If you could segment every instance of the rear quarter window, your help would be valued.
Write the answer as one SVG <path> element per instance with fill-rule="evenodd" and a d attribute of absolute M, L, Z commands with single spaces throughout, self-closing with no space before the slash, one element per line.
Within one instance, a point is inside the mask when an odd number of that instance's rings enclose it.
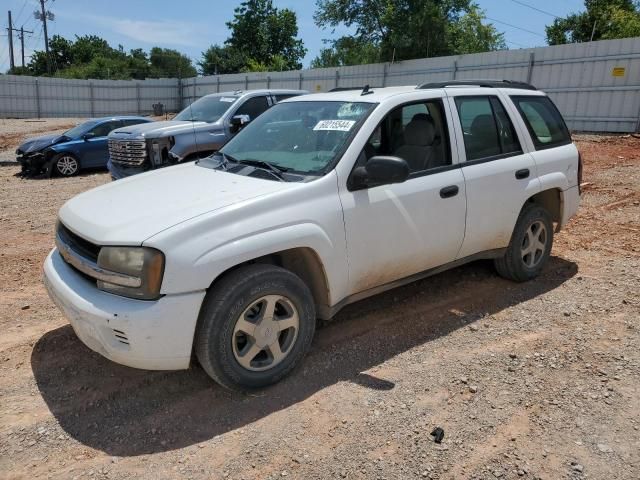
<path fill-rule="evenodd" d="M 516 106 L 525 123 L 537 150 L 554 147 L 571 143 L 571 138 L 567 127 L 558 109 L 548 97 L 530 96 L 512 96 L 511 98 Z"/>

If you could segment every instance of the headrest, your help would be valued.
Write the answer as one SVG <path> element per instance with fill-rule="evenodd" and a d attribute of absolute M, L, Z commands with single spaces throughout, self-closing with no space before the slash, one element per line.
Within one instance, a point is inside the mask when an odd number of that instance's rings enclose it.
<path fill-rule="evenodd" d="M 492 115 L 488 114 L 484 114 L 476 117 L 473 121 L 470 128 L 472 135 L 477 136 L 495 136 L 497 133 L 495 122 Z"/>
<path fill-rule="evenodd" d="M 415 116 L 407 125 L 404 131 L 405 145 L 424 146 L 431 146 L 435 137 L 435 129 L 432 121 L 420 118 L 416 119 Z"/>

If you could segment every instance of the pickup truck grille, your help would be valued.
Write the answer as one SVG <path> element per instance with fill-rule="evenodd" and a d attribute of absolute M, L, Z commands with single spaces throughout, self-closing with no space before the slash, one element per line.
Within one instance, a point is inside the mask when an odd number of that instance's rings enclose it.
<path fill-rule="evenodd" d="M 137 166 L 142 165 L 147 158 L 146 142 L 143 140 L 125 140 L 109 139 L 108 144 L 109 154 L 111 161 L 126 165 L 130 165 Z"/>

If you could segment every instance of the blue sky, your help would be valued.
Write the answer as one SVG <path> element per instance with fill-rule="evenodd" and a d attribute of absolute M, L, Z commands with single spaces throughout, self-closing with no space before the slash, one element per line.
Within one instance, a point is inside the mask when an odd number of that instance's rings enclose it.
<path fill-rule="evenodd" d="M 114 47 L 121 43 L 126 50 L 139 47 L 148 50 L 155 45 L 167 48 L 174 48 L 186 54 L 195 61 L 199 59 L 203 50 L 213 43 L 223 43 L 229 34 L 225 24 L 232 17 L 234 8 L 240 4 L 240 0 L 101 0 L 48 0 L 47 7 L 56 14 L 55 21 L 48 23 L 49 35 L 58 34 L 71 39 L 76 35 L 95 34 L 104 38 Z M 583 0 L 476 0 L 499 31 L 504 32 L 509 48 L 513 49 L 544 45 L 544 26 L 553 21 L 553 17 L 522 5 L 524 3 L 554 15 L 561 16 L 583 9 Z M 9 65 L 9 53 L 6 33 L 7 21 L 7 10 L 12 10 L 14 26 L 34 31 L 34 35 L 25 35 L 26 56 L 34 49 L 44 49 L 40 22 L 34 19 L 33 12 L 40 4 L 35 0 L 3 0 L 0 21 L 4 35 L 0 37 L 0 71 L 6 71 Z M 335 38 L 347 31 L 339 27 L 334 34 L 330 29 L 322 30 L 315 26 L 313 19 L 315 0 L 273 0 L 276 7 L 293 9 L 298 15 L 299 35 L 309 52 L 303 62 L 305 68 L 323 46 L 322 39 Z M 18 37 L 14 35 L 14 53 L 16 64 L 20 65 L 20 51 Z"/>

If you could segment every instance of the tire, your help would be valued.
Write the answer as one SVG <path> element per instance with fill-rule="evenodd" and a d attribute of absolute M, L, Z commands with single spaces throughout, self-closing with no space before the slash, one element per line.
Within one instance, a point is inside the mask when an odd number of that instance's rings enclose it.
<path fill-rule="evenodd" d="M 301 279 L 291 272 L 277 266 L 257 264 L 245 266 L 231 272 L 216 282 L 206 295 L 199 317 L 195 341 L 195 353 L 201 365 L 209 376 L 224 387 L 235 390 L 250 390 L 264 387 L 277 382 L 289 373 L 302 359 L 309 350 L 315 331 L 316 318 L 313 298 L 308 288 Z"/>
<path fill-rule="evenodd" d="M 544 267 L 550 255 L 553 243 L 553 224 L 550 215 L 547 210 L 537 204 L 529 203 L 524 206 L 516 223 L 510 243 L 504 256 L 494 261 L 495 267 L 501 277 L 518 282 L 528 281 L 538 276 Z"/>
<path fill-rule="evenodd" d="M 65 177 L 70 177 L 75 175 L 79 173 L 80 169 L 80 164 L 78 160 L 74 155 L 67 153 L 60 153 L 55 156 L 52 160 L 53 170 L 59 175 Z"/>

